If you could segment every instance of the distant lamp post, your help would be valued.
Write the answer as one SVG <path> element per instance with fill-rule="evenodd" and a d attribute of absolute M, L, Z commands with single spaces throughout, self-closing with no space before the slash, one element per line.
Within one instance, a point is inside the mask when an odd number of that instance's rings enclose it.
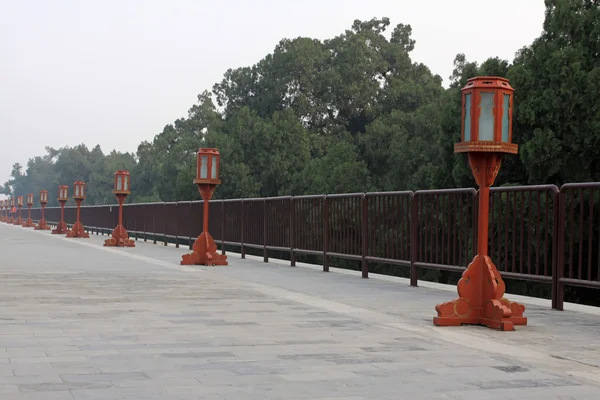
<path fill-rule="evenodd" d="M 68 200 L 68 191 L 69 187 L 66 185 L 60 185 L 58 188 L 58 195 L 57 199 L 60 205 L 61 209 L 61 215 L 60 220 L 57 225 L 56 229 L 52 230 L 51 234 L 65 234 L 69 231 L 64 220 L 64 209 L 65 205 Z"/>
<path fill-rule="evenodd" d="M 5 202 L 4 200 L 0 200 L 0 222 L 5 222 Z"/>
<path fill-rule="evenodd" d="M 16 216 L 15 199 L 14 197 L 11 197 L 10 202 L 10 218 L 9 222 L 10 224 L 14 224 L 16 223 L 15 214 Z"/>
<path fill-rule="evenodd" d="M 37 226 L 35 226 L 34 230 L 50 230 L 50 228 L 47 224 L 45 218 L 45 208 L 48 201 L 48 191 L 46 190 L 40 190 L 40 202 L 42 210 L 41 213 L 41 218 Z"/>
<path fill-rule="evenodd" d="M 16 225 L 22 225 L 23 223 L 21 216 L 21 212 L 23 205 L 23 196 L 18 196 L 17 198 L 18 216 L 14 223 Z"/>
<path fill-rule="evenodd" d="M 220 166 L 220 155 L 217 149 L 211 148 L 201 148 L 197 153 L 197 175 L 194 182 L 198 187 L 199 191 L 204 202 L 203 219 L 203 231 L 193 244 L 192 253 L 182 256 L 181 265 L 228 265 L 226 256 L 218 253 L 216 244 L 208 231 L 209 206 L 209 202 L 215 190 L 217 185 L 221 183 L 219 178 Z"/>
<path fill-rule="evenodd" d="M 27 196 L 27 201 L 28 213 L 28 217 L 24 224 L 21 226 L 26 227 L 34 227 L 35 225 L 32 220 L 31 217 L 31 209 L 34 202 L 34 197 L 33 193 L 29 193 Z"/>
<path fill-rule="evenodd" d="M 488 255 L 488 226 L 490 189 L 499 171 L 503 154 L 518 154 L 518 145 L 512 143 L 512 107 L 514 90 L 506 79 L 497 77 L 476 77 L 468 80 L 467 84 L 462 90 L 462 141 L 455 144 L 455 153 L 468 153 L 469 164 L 479 189 L 477 248 L 477 254 L 464 272 L 457 286 L 459 297 L 453 301 L 435 306 L 438 316 L 433 319 L 434 324 L 440 326 L 458 326 L 464 324 L 475 324 L 506 331 L 514 330 L 514 325 L 527 325 L 527 320 L 523 315 L 525 307 L 504 298 L 505 285 L 500 274 Z"/>
<path fill-rule="evenodd" d="M 116 196 L 119 206 L 117 227 L 113 230 L 111 238 L 104 241 L 104 246 L 129 247 L 135 247 L 135 241 L 130 239 L 126 230 L 123 225 L 122 219 L 123 213 L 123 207 L 126 197 L 131 193 L 130 174 L 127 170 L 116 170 L 114 178 L 114 188 L 113 192 Z"/>
<path fill-rule="evenodd" d="M 81 204 L 85 198 L 85 188 L 86 184 L 81 181 L 74 181 L 74 195 L 73 197 L 76 203 L 77 209 L 76 217 L 76 221 L 71 230 L 67 231 L 66 237 L 71 238 L 89 238 L 89 234 L 85 232 L 84 228 L 80 221 L 80 212 Z"/>

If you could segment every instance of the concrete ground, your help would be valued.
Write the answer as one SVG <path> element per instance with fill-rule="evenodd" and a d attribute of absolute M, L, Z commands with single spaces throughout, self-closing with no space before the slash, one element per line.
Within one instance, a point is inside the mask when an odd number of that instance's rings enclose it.
<path fill-rule="evenodd" d="M 435 304 L 455 298 L 454 288 L 411 287 L 402 281 L 389 278 L 364 280 L 352 273 L 323 273 L 313 268 L 286 266 L 280 263 L 267 263 L 230 254 L 228 267 L 180 267 L 180 256 L 188 250 L 140 242 L 133 249 L 102 248 L 103 237 L 94 235 L 89 239 L 73 239 L 0 223 L 0 400 L 124 399 L 297 400 L 422 399 L 561 399 L 594 400 L 600 398 L 600 314 L 597 309 L 578 307 L 562 312 L 554 311 L 538 300 L 524 298 L 529 324 L 513 332 L 499 332 L 476 326 L 441 328 L 432 325 Z"/>

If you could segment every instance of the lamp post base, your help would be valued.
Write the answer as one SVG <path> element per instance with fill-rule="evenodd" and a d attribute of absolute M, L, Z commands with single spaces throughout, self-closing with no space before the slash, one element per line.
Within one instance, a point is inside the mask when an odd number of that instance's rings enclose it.
<path fill-rule="evenodd" d="M 224 266 L 228 265 L 227 256 L 217 252 L 217 246 L 212 237 L 208 232 L 202 232 L 202 234 L 197 238 L 192 247 L 192 253 L 183 255 L 180 265 L 197 265 L 220 266 Z"/>
<path fill-rule="evenodd" d="M 45 220 L 41 220 L 34 228 L 34 230 L 49 230 L 51 229 L 47 224 Z"/>
<path fill-rule="evenodd" d="M 122 225 L 118 225 L 112 233 L 112 237 L 104 241 L 104 246 L 109 247 L 109 246 L 120 247 L 135 247 L 135 241 L 130 239 L 126 230 Z"/>
<path fill-rule="evenodd" d="M 83 226 L 80 222 L 76 222 L 73 226 L 72 229 L 67 231 L 66 236 L 66 237 L 71 238 L 89 238 L 89 234 L 85 232 Z"/>
<path fill-rule="evenodd" d="M 26 228 L 35 227 L 35 225 L 31 219 L 27 219 L 23 225 L 21 226 Z"/>
<path fill-rule="evenodd" d="M 527 318 L 522 316 L 526 306 L 504 299 L 505 284 L 495 266 L 489 257 L 477 255 L 462 276 L 457 286 L 459 297 L 452 301 L 436 305 L 437 317 L 432 318 L 435 326 L 459 326 L 464 324 L 481 325 L 494 329 L 506 331 L 514 331 L 514 325 L 527 325 Z"/>
<path fill-rule="evenodd" d="M 52 230 L 51 234 L 66 234 L 68 231 L 68 229 L 65 222 L 64 221 L 60 221 L 57 225 L 56 229 Z"/>

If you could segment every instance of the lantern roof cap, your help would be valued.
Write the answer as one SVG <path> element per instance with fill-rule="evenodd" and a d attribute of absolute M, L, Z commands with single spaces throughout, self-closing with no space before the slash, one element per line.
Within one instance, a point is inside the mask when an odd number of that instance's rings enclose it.
<path fill-rule="evenodd" d="M 208 154 L 210 153 L 215 154 L 219 154 L 218 150 L 215 148 L 199 148 L 198 153 L 204 153 Z"/>
<path fill-rule="evenodd" d="M 468 79 L 466 85 L 461 89 L 462 91 L 474 89 L 502 89 L 510 91 L 514 91 L 510 84 L 508 79 L 506 78 L 494 76 L 476 76 Z"/>

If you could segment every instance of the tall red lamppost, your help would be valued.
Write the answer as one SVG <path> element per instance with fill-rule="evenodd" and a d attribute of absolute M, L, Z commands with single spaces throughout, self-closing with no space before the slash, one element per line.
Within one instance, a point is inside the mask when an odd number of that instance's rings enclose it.
<path fill-rule="evenodd" d="M 16 216 L 15 199 L 13 196 L 10 200 L 10 217 L 9 222 L 10 224 L 14 224 L 16 223 L 15 214 Z"/>
<path fill-rule="evenodd" d="M 67 231 L 66 237 L 73 238 L 89 238 L 89 234 L 85 232 L 83 226 L 80 221 L 80 212 L 81 204 L 85 198 L 85 183 L 81 181 L 74 181 L 74 195 L 73 197 L 76 203 L 77 207 L 76 221 L 71 230 Z"/>
<path fill-rule="evenodd" d="M 116 170 L 114 178 L 114 188 L 113 192 L 116 196 L 119 206 L 117 227 L 113 230 L 111 238 L 104 241 L 104 246 L 129 247 L 135 247 L 135 241 L 130 240 L 127 232 L 123 225 L 122 219 L 123 211 L 123 207 L 126 197 L 131 193 L 130 188 L 131 188 L 130 181 L 130 173 L 125 170 Z"/>
<path fill-rule="evenodd" d="M 60 204 L 61 208 L 61 215 L 60 220 L 57 225 L 56 229 L 52 230 L 51 234 L 65 234 L 69 231 L 64 220 L 64 210 L 65 204 L 68 200 L 68 185 L 60 185 L 58 188 L 58 200 Z"/>
<path fill-rule="evenodd" d="M 17 198 L 18 216 L 14 223 L 16 225 L 22 225 L 23 223 L 21 216 L 21 212 L 23 205 L 23 196 L 18 196 Z"/>
<path fill-rule="evenodd" d="M 479 189 L 477 248 L 477 254 L 462 275 L 457 287 L 459 297 L 453 301 L 435 306 L 438 316 L 432 320 L 436 326 L 458 326 L 464 324 L 475 324 L 506 331 L 514 331 L 514 325 L 527 325 L 527 320 L 523 315 L 525 307 L 504 298 L 505 285 L 499 272 L 488 255 L 488 225 L 490 188 L 499 172 L 503 154 L 518 154 L 518 145 L 512 143 L 512 122 L 513 90 L 507 79 L 496 77 L 476 77 L 468 80 L 467 84 L 462 90 L 462 139 L 460 143 L 455 144 L 455 153 L 467 153 L 471 170 Z"/>
<path fill-rule="evenodd" d="M 27 196 L 28 216 L 27 220 L 25 222 L 22 226 L 25 227 L 34 227 L 35 225 L 32 220 L 31 217 L 31 208 L 33 204 L 34 200 L 34 196 L 33 193 L 29 193 Z"/>
<path fill-rule="evenodd" d="M 208 231 L 209 202 L 218 184 L 220 184 L 219 173 L 220 154 L 217 149 L 211 148 L 200 148 L 197 154 L 197 176 L 194 180 L 204 201 L 203 220 L 203 231 L 193 244 L 192 253 L 182 256 L 181 265 L 228 265 L 226 256 L 218 253 L 216 244 Z"/>
<path fill-rule="evenodd" d="M 0 222 L 5 222 L 5 205 L 4 200 L 0 200 Z"/>
<path fill-rule="evenodd" d="M 48 191 L 46 190 L 40 190 L 40 199 L 39 201 L 41 205 L 42 210 L 41 213 L 41 218 L 37 226 L 35 226 L 34 230 L 50 230 L 50 228 L 47 224 L 45 218 L 45 208 L 48 201 Z"/>

